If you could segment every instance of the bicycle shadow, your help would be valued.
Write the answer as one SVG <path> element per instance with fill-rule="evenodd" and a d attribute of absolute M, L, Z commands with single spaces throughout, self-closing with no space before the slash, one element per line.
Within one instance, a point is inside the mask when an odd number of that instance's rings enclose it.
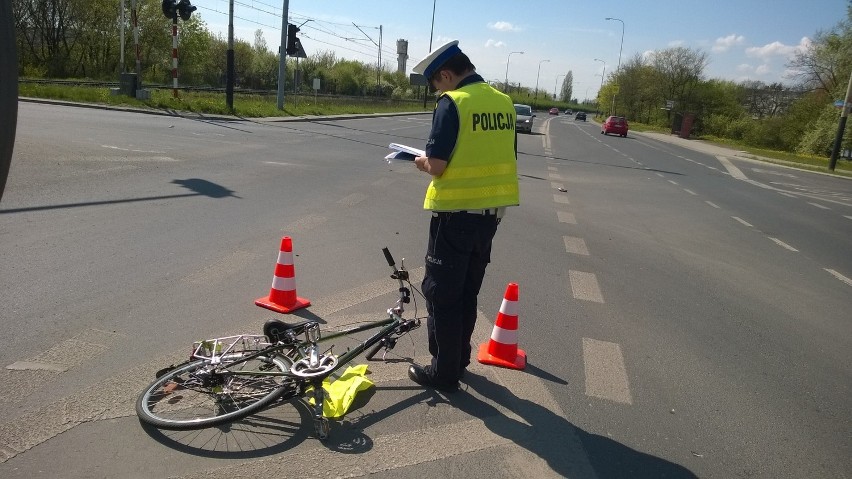
<path fill-rule="evenodd" d="M 494 433 L 512 441 L 543 459 L 554 472 L 563 477 L 582 477 L 589 473 L 576 456 L 585 453 L 594 472 L 598 478 L 697 478 L 695 474 L 684 467 L 661 458 L 635 450 L 615 440 L 585 431 L 561 416 L 532 401 L 518 397 L 508 389 L 480 375 L 468 372 L 463 381 L 470 389 L 467 394 L 458 394 L 450 399 L 452 405 L 472 416 L 482 419 L 485 426 Z M 577 435 L 583 450 L 573 451 L 565 449 L 565 438 L 572 434 Z M 524 422 L 508 417 L 493 405 L 478 396 L 489 400 L 521 417 Z"/>

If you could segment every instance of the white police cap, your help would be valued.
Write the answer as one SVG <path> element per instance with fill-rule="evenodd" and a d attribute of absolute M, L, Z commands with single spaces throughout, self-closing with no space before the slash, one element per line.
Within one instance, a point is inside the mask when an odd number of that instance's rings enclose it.
<path fill-rule="evenodd" d="M 462 52 L 458 46 L 458 40 L 453 40 L 441 46 L 433 51 L 413 68 L 413 71 L 424 76 L 428 79 L 449 59 L 455 55 Z"/>

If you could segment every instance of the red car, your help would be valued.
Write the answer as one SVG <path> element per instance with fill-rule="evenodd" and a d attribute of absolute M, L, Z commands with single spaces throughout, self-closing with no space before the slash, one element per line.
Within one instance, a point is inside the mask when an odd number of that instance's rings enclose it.
<path fill-rule="evenodd" d="M 626 118 L 617 116 L 609 116 L 601 126 L 601 134 L 607 135 L 610 133 L 618 134 L 619 136 L 626 137 L 628 132 L 628 123 Z"/>
<path fill-rule="evenodd" d="M 549 114 L 552 115 L 558 115 L 559 113 L 559 112 L 558 108 L 554 108 L 556 107 L 549 109 Z"/>

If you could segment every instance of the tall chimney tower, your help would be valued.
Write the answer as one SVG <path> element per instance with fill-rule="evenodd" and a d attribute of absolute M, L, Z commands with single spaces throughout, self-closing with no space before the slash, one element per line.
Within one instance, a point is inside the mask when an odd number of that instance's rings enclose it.
<path fill-rule="evenodd" d="M 408 50 L 408 41 L 403 39 L 398 39 L 397 42 L 398 66 L 398 72 L 405 73 L 406 71 L 406 62 L 409 57 L 407 52 Z"/>

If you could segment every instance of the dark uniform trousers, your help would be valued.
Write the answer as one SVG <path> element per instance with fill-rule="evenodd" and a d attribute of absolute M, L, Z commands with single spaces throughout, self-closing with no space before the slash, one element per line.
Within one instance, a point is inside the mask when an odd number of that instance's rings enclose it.
<path fill-rule="evenodd" d="M 478 214 L 459 212 L 437 212 L 431 218 L 429 239 L 422 290 L 427 302 L 428 317 L 427 322 L 429 350 L 433 357 L 429 373 L 436 384 L 453 385 L 458 382 L 460 374 L 470 362 L 471 352 L 471 339 L 477 315 L 477 299 L 490 258 L 492 241 L 500 221 L 495 214 Z"/>

